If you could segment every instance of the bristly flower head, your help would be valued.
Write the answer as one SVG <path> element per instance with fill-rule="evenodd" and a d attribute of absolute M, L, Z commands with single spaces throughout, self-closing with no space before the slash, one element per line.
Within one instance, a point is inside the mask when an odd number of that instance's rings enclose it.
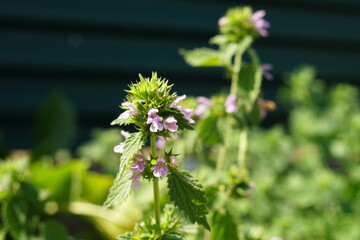
<path fill-rule="evenodd" d="M 121 114 L 118 119 L 114 120 L 112 124 L 126 125 L 131 123 L 135 125 L 137 129 L 145 135 L 152 133 L 156 133 L 156 135 L 168 137 L 170 133 L 185 129 L 193 129 L 194 120 L 190 118 L 192 109 L 185 108 L 177 105 L 180 101 L 184 99 L 185 95 L 178 98 L 177 97 L 176 93 L 170 93 L 172 85 L 168 85 L 168 81 L 157 76 L 157 73 L 152 73 L 151 78 L 145 78 L 139 74 L 139 81 L 133 83 L 128 87 L 131 88 L 125 92 L 129 93 L 126 97 L 125 101 L 121 106 L 125 111 Z"/>
<path fill-rule="evenodd" d="M 250 7 L 246 6 L 242 7 L 231 8 L 227 11 L 226 15 L 220 18 L 218 22 L 221 34 L 222 32 L 229 42 L 237 42 L 246 36 L 250 36 L 254 38 L 261 36 L 265 38 L 268 34 L 267 30 L 270 26 L 270 23 L 263 18 L 265 15 L 265 11 L 262 10 L 254 12 Z"/>

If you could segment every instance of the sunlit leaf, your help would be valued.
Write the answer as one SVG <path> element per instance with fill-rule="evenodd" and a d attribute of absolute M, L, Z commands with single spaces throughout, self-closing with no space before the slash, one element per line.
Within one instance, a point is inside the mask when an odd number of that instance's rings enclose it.
<path fill-rule="evenodd" d="M 168 178 L 168 186 L 170 198 L 179 209 L 183 211 L 185 215 L 189 218 L 192 223 L 196 222 L 201 225 L 207 229 L 211 229 L 209 225 L 206 218 L 208 211 L 206 207 L 207 200 L 202 186 L 198 180 L 191 176 L 189 172 L 182 170 L 183 171 L 173 170 L 170 174 Z"/>

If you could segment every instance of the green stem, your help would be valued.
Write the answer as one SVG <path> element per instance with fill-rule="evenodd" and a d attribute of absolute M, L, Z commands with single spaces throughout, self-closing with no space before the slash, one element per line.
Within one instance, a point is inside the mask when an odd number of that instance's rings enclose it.
<path fill-rule="evenodd" d="M 241 131 L 239 137 L 239 142 L 238 149 L 239 147 L 238 154 L 238 162 L 240 167 L 242 168 L 246 168 L 246 157 L 248 146 L 248 130 L 245 126 Z"/>
<path fill-rule="evenodd" d="M 226 155 L 230 142 L 230 133 L 231 129 L 230 118 L 228 118 L 226 119 L 227 123 L 225 126 L 224 133 L 224 142 L 222 146 L 221 146 L 218 154 L 218 158 L 216 164 L 216 172 L 219 173 L 220 173 L 223 167 Z"/>
<path fill-rule="evenodd" d="M 155 219 L 156 223 L 155 228 L 155 233 L 157 234 L 161 234 L 160 211 L 160 198 L 159 183 L 159 179 L 155 177 L 153 180 L 153 185 L 154 199 Z M 151 134 L 150 138 L 151 156 L 152 157 L 156 157 L 157 153 L 156 146 L 156 136 L 155 134 Z"/>
<path fill-rule="evenodd" d="M 217 173 L 221 172 L 221 168 L 222 169 L 226 154 L 227 150 L 227 148 L 225 144 L 223 144 L 220 148 L 218 155 L 218 158 L 216 164 L 216 171 Z"/>
<path fill-rule="evenodd" d="M 241 67 L 242 59 L 241 60 L 242 54 L 243 52 L 239 50 L 239 51 L 236 52 L 234 59 L 234 63 L 232 67 L 233 72 L 232 70 L 231 85 L 230 94 L 235 95 L 237 94 L 238 84 L 239 75 Z"/>

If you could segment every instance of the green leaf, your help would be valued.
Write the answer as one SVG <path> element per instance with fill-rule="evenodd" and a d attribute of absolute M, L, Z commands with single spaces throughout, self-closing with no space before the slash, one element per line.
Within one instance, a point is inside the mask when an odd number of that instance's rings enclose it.
<path fill-rule="evenodd" d="M 132 235 L 132 233 L 128 232 L 123 235 L 116 236 L 118 237 L 116 238 L 119 240 L 133 240 L 134 239 Z"/>
<path fill-rule="evenodd" d="M 222 140 L 217 126 L 218 120 L 219 119 L 215 116 L 211 115 L 201 120 L 198 125 L 199 136 L 203 143 L 209 145 L 214 145 L 222 142 Z"/>
<path fill-rule="evenodd" d="M 0 230 L 0 240 L 5 240 L 6 234 L 7 232 L 5 227 L 1 227 Z"/>
<path fill-rule="evenodd" d="M 128 119 L 116 119 L 111 122 L 110 125 L 121 125 L 119 126 L 127 125 L 131 124 L 130 119 L 131 118 L 126 118 Z"/>
<path fill-rule="evenodd" d="M 113 207 L 121 204 L 127 199 L 131 192 L 131 179 L 130 181 L 131 173 L 126 171 L 122 174 L 118 173 L 117 177 L 115 179 L 113 184 L 110 189 L 109 193 L 106 200 L 104 204 L 104 206 L 109 207 Z"/>
<path fill-rule="evenodd" d="M 74 107 L 65 94 L 59 91 L 55 91 L 46 101 L 45 104 L 41 107 L 36 120 L 36 132 L 38 143 L 33 151 L 33 159 L 37 159 L 45 154 L 51 154 L 55 153 L 58 149 L 70 147 L 75 135 L 76 125 L 76 115 Z"/>
<path fill-rule="evenodd" d="M 170 198 L 179 209 L 183 211 L 185 215 L 189 218 L 192 223 L 196 222 L 201 225 L 210 231 L 210 227 L 207 221 L 206 216 L 208 212 L 206 206 L 207 200 L 202 186 L 198 180 L 191 176 L 189 172 L 183 170 L 181 171 L 174 170 L 169 174 L 168 181 L 168 185 Z"/>
<path fill-rule="evenodd" d="M 23 196 L 22 196 L 27 202 L 29 206 L 29 210 L 34 213 L 37 214 L 42 211 L 43 205 L 43 203 L 41 202 L 38 189 L 33 185 L 29 183 L 25 182 L 21 182 L 20 184 L 20 188 Z"/>
<path fill-rule="evenodd" d="M 27 208 L 26 204 L 22 199 L 14 198 L 10 198 L 9 200 L 5 202 L 2 206 L 2 216 L 9 232 L 15 239 L 20 239 L 20 238 L 24 233 L 25 228 L 27 220 L 26 213 L 27 215 Z"/>
<path fill-rule="evenodd" d="M 42 233 L 44 237 L 44 240 L 64 240 L 69 239 L 69 235 L 68 233 L 62 224 L 57 221 L 53 220 L 47 220 L 43 223 L 42 228 Z"/>
<path fill-rule="evenodd" d="M 190 50 L 186 50 L 182 49 L 180 50 L 180 54 L 184 57 L 185 61 L 190 65 L 196 67 L 206 67 L 223 66 L 221 59 L 217 50 L 208 48 L 196 48 L 198 49 Z"/>
<path fill-rule="evenodd" d="M 247 100 L 247 102 L 246 106 L 248 111 L 252 111 L 251 110 L 260 92 L 261 82 L 262 78 L 261 77 L 261 72 L 259 66 L 258 66 L 254 64 L 248 64 L 242 66 L 239 76 L 239 80 L 238 82 L 240 90 L 244 93 Z"/>
<path fill-rule="evenodd" d="M 222 212 L 215 210 L 213 213 L 212 219 L 212 223 L 211 240 L 226 239 L 230 239 L 235 240 L 239 239 L 237 231 L 237 225 L 234 220 L 233 217 L 228 211 Z"/>
<path fill-rule="evenodd" d="M 164 240 L 185 240 L 184 236 L 180 234 L 176 233 L 165 233 L 162 237 L 161 239 Z"/>
<path fill-rule="evenodd" d="M 194 130 L 194 128 L 193 124 L 189 123 L 189 121 L 188 120 L 184 118 L 184 114 L 177 109 L 173 108 L 172 107 L 171 112 L 167 112 L 166 114 L 171 115 L 177 120 L 177 124 L 180 131 L 181 130 L 187 129 L 190 130 Z"/>
<path fill-rule="evenodd" d="M 127 166 L 129 165 L 129 161 L 138 151 L 145 143 L 145 137 L 141 132 L 137 132 L 131 134 L 125 141 L 124 151 L 120 159 L 119 171 L 115 179 L 111 188 L 108 196 L 104 204 L 106 207 L 110 207 L 118 205 L 124 202 L 130 194 L 131 190 L 131 179 L 130 181 L 131 174 L 129 171 L 125 171 Z"/>

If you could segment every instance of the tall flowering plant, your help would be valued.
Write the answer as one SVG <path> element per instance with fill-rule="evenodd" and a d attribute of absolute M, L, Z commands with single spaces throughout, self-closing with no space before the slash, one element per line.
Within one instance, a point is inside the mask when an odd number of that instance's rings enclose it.
<path fill-rule="evenodd" d="M 194 223 L 196 222 L 208 229 L 210 229 L 206 219 L 207 209 L 205 205 L 207 201 L 201 184 L 186 171 L 179 169 L 179 161 L 172 152 L 158 152 L 156 145 L 157 139 L 164 140 L 172 137 L 169 135 L 185 129 L 192 130 L 195 122 L 191 117 L 192 109 L 182 107 L 179 103 L 187 97 L 185 95 L 177 97 L 176 93 L 171 93 L 171 86 L 167 80 L 158 77 L 156 73 L 152 73 L 151 78 L 145 78 L 139 74 L 139 80 L 135 83 L 130 84 L 125 101 L 120 106 L 124 111 L 110 124 L 115 125 L 126 125 L 133 124 L 137 131 L 133 133 L 121 132 L 126 140 L 113 148 L 115 152 L 121 153 L 119 171 L 110 190 L 105 206 L 110 207 L 116 206 L 124 202 L 130 194 L 132 189 L 138 189 L 141 184 L 141 179 L 145 179 L 153 182 L 155 218 L 155 225 L 151 237 L 145 239 L 158 239 L 167 234 L 160 223 L 160 201 L 159 180 L 163 178 L 167 179 L 168 187 L 170 198 L 179 209 Z M 151 154 L 147 157 L 142 150 L 147 141 L 150 141 Z M 133 239 L 144 239 L 140 237 L 137 238 L 133 236 Z"/>
<path fill-rule="evenodd" d="M 271 25 L 265 18 L 266 13 L 264 10 L 254 11 L 248 6 L 230 8 L 218 21 L 219 34 L 210 39 L 210 43 L 213 47 L 204 47 L 191 50 L 181 50 L 180 52 L 188 64 L 195 67 L 219 67 L 224 69 L 227 77 L 231 82 L 229 90 L 217 94 L 210 99 L 203 97 L 196 98 L 197 104 L 194 113 L 194 117 L 197 121 L 197 136 L 199 140 L 196 148 L 188 155 L 192 156 L 197 155 L 199 159 L 210 160 L 205 162 L 215 161 L 215 173 L 211 176 L 217 180 L 212 180 L 212 185 L 207 186 L 210 191 L 216 193 L 209 197 L 212 204 L 211 222 L 212 228 L 211 239 L 247 239 L 237 226 L 241 224 L 237 221 L 243 216 L 229 207 L 232 202 L 244 197 L 249 197 L 248 189 L 252 188 L 256 185 L 249 180 L 247 165 L 248 137 L 250 127 L 259 123 L 265 116 L 266 111 L 275 108 L 275 103 L 266 101 L 261 98 L 261 85 L 263 77 L 271 81 L 273 77 L 269 71 L 273 68 L 270 64 L 262 64 L 256 52 L 251 45 L 259 38 L 268 36 L 268 29 Z M 205 148 L 209 153 L 207 155 Z"/>
<path fill-rule="evenodd" d="M 249 6 L 230 8 L 222 18 L 218 20 L 219 34 L 211 38 L 210 43 L 216 48 L 209 48 L 205 47 L 192 50 L 181 50 L 180 52 L 188 64 L 195 67 L 220 67 L 225 69 L 227 76 L 231 81 L 230 90 L 225 96 L 221 94 L 210 99 L 203 97 L 197 98 L 198 105 L 194 113 L 200 113 L 195 116 L 200 119 L 199 124 L 199 137 L 205 143 L 210 143 L 210 145 L 221 143 L 222 147 L 219 152 L 216 167 L 218 171 L 222 170 L 234 133 L 230 128 L 235 128 L 241 132 L 238 135 L 238 161 L 239 165 L 245 167 L 245 160 L 246 156 L 248 128 L 250 124 L 257 123 L 265 116 L 266 110 L 270 110 L 274 108 L 275 104 L 267 102 L 261 99 L 261 88 L 262 76 L 269 80 L 273 78 L 272 74 L 269 72 L 272 68 L 271 64 L 262 64 L 254 49 L 252 47 L 253 42 L 258 38 L 268 36 L 268 30 L 270 23 L 264 18 L 267 13 L 263 10 L 254 12 Z M 244 57 L 246 54 L 249 61 L 245 62 Z M 212 129 L 212 133 L 208 134 L 208 129 Z"/>

